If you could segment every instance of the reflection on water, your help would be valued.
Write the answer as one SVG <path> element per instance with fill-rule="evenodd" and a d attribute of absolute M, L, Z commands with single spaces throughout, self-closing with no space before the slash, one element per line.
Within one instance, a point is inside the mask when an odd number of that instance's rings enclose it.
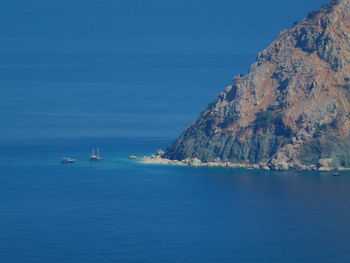
<path fill-rule="evenodd" d="M 350 259 L 347 250 L 350 241 L 349 210 L 350 201 L 348 188 L 350 177 L 347 171 L 336 177 L 331 173 L 303 172 L 269 172 L 238 169 L 144 165 L 128 160 L 131 149 L 136 153 L 150 153 L 170 142 L 162 140 L 101 139 L 97 140 L 63 140 L 29 143 L 18 145 L 3 145 L 0 157 L 1 226 L 0 253 L 4 262 L 21 262 L 24 257 L 30 262 L 51 262 L 55 260 L 62 262 L 98 262 L 102 261 L 131 262 L 156 262 L 160 259 L 165 262 L 187 262 L 187 257 L 191 258 L 190 262 L 316 262 L 344 262 Z M 101 162 L 91 163 L 88 158 L 92 145 L 99 145 L 104 157 Z M 58 163 L 62 152 L 78 159 L 76 164 L 64 165 Z"/>

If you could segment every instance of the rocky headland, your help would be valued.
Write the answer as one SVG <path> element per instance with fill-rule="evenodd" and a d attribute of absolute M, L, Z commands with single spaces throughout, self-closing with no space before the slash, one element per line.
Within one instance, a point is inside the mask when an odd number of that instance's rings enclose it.
<path fill-rule="evenodd" d="M 312 12 L 304 19 L 279 35 L 268 48 L 258 54 L 257 59 L 246 75 L 239 75 L 235 77 L 232 84 L 213 101 L 192 125 L 185 129 L 181 136 L 162 153 L 142 160 L 146 163 L 161 163 L 181 165 L 245 167 L 278 170 L 287 170 L 291 168 L 306 170 L 342 170 L 350 168 L 350 0 L 331 1 L 318 11 Z"/>

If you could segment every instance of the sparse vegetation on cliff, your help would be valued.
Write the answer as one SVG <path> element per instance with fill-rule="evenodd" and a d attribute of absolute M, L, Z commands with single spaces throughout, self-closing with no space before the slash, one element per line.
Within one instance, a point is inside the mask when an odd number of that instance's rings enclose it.
<path fill-rule="evenodd" d="M 350 0 L 332 1 L 319 11 L 308 16 L 308 20 L 301 21 L 297 26 L 285 31 L 265 50 L 261 52 L 247 75 L 236 77 L 233 82 L 201 115 L 166 151 L 164 157 L 173 160 L 180 160 L 196 158 L 203 162 L 213 162 L 218 160 L 224 162 L 257 164 L 268 169 L 312 169 L 316 168 L 321 170 L 350 168 L 350 93 L 349 89 L 350 55 L 350 39 L 344 36 L 350 35 L 350 19 L 349 12 Z"/>
<path fill-rule="evenodd" d="M 333 0 L 329 3 L 327 3 L 322 6 L 320 10 L 311 11 L 307 16 L 307 19 L 311 19 L 315 18 L 318 14 L 323 13 L 328 13 L 332 12 L 333 8 L 340 3 L 340 0 Z"/>
<path fill-rule="evenodd" d="M 264 111 L 260 111 L 257 113 L 256 114 L 256 119 L 254 122 L 254 126 L 256 129 L 263 128 L 267 128 L 273 124 L 274 124 L 280 121 L 283 115 L 283 112 L 279 111 L 276 111 L 266 110 Z"/>

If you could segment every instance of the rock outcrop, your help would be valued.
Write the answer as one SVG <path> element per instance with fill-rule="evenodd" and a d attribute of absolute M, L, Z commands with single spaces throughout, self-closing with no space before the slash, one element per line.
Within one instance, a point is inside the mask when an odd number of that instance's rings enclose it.
<path fill-rule="evenodd" d="M 179 138 L 167 148 L 163 157 L 172 160 L 196 160 L 197 163 L 224 162 L 257 164 L 266 169 L 285 170 L 291 168 L 303 169 L 316 167 L 326 169 L 350 167 L 350 0 L 340 0 L 324 6 L 320 11 L 310 13 L 307 18 L 296 24 L 293 28 L 283 31 L 267 49 L 258 54 L 257 60 L 251 67 L 248 74 L 236 76 L 232 84 L 213 101 L 193 124 L 185 130 Z"/>

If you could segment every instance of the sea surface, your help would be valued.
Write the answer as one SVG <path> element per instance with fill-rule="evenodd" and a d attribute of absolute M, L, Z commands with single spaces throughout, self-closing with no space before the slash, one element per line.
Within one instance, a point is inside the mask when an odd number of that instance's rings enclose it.
<path fill-rule="evenodd" d="M 144 165 L 128 160 L 129 154 L 148 155 L 169 145 L 232 80 L 234 75 L 246 73 L 258 54 L 284 29 L 324 3 L 320 0 L 213 1 L 203 0 L 153 1 L 89 0 L 34 1 L 0 0 L 0 263 L 105 262 L 186 262 L 310 263 L 350 262 L 350 173 L 344 172 L 337 176 L 332 173 L 306 172 L 272 172 L 238 169 Z M 90 162 L 88 158 L 93 147 L 100 147 L 102 162 Z M 75 164 L 62 164 L 58 161 L 64 156 L 78 159 Z"/>

